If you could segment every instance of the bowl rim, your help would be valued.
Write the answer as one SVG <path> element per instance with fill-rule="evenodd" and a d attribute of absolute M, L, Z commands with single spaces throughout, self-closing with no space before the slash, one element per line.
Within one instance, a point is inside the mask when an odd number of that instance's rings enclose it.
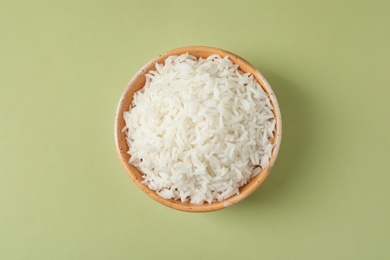
<path fill-rule="evenodd" d="M 282 123 L 280 109 L 277 99 L 270 85 L 261 73 L 252 65 L 240 56 L 225 50 L 213 47 L 205 46 L 185 46 L 187 47 L 176 48 L 161 54 L 151 60 L 138 70 L 129 82 L 123 91 L 118 104 L 115 116 L 115 125 L 114 130 L 116 149 L 121 162 L 127 173 L 139 188 L 154 200 L 164 205 L 177 210 L 189 212 L 206 212 L 219 210 L 228 207 L 241 201 L 251 194 L 265 181 L 271 170 L 277 157 L 280 147 L 282 135 Z M 154 69 L 156 63 L 162 63 L 168 57 L 172 55 L 179 55 L 187 52 L 197 57 L 206 57 L 214 54 L 218 54 L 223 57 L 228 56 L 234 63 L 239 65 L 239 69 L 245 72 L 251 72 L 265 92 L 267 93 L 274 108 L 273 112 L 275 116 L 276 122 L 274 140 L 275 147 L 273 149 L 269 164 L 256 176 L 248 181 L 248 183 L 240 187 L 240 193 L 219 202 L 206 203 L 200 204 L 192 204 L 188 202 L 181 202 L 180 200 L 166 199 L 159 196 L 155 191 L 150 189 L 145 185 L 141 183 L 142 179 L 142 173 L 135 167 L 128 162 L 130 156 L 127 152 L 128 146 L 125 138 L 125 134 L 122 130 L 124 121 L 123 116 L 123 112 L 128 111 L 134 92 L 143 87 L 144 83 L 145 74 Z"/>

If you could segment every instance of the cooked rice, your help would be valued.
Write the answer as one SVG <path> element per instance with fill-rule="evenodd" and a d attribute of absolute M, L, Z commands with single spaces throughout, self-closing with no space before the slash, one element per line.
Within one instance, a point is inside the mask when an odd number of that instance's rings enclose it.
<path fill-rule="evenodd" d="M 130 163 L 137 167 L 143 174 L 143 183 L 166 199 L 173 199 L 198 204 L 220 201 L 239 193 L 239 189 L 269 164 L 273 148 L 274 133 L 276 124 L 270 99 L 251 73 L 243 73 L 227 56 L 223 58 L 215 54 L 206 59 L 193 57 L 187 53 L 179 56 L 171 56 L 166 59 L 164 64 L 156 64 L 156 69 L 146 74 L 146 85 L 134 94 L 134 98 L 128 112 L 124 112 L 126 139 L 129 147 Z"/>

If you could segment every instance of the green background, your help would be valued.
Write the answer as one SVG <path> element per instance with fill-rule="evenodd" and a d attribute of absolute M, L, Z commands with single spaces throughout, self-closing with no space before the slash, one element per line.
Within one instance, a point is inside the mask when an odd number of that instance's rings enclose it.
<path fill-rule="evenodd" d="M 390 180 L 389 137 L 390 27 L 390 1 L 311 1 L 307 0 L 229 1 L 0 1 L 0 259 L 390 259 Z M 279 157 L 269 178 L 253 195 L 241 203 L 217 212 L 201 214 L 179 212 L 160 205 L 141 192 L 126 174 L 117 156 L 114 141 L 114 119 L 116 107 L 124 87 L 141 66 L 160 53 L 187 45 L 204 45 L 222 48 L 240 55 L 256 66 L 270 82 L 280 103 L 283 120 L 283 139 Z"/>

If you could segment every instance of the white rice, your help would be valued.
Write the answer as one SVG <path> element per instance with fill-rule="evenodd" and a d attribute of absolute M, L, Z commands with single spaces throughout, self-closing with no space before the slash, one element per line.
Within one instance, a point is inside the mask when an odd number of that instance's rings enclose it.
<path fill-rule="evenodd" d="M 187 53 L 179 56 L 171 56 L 166 59 L 164 64 L 156 64 L 156 70 L 147 73 L 145 86 L 134 94 L 134 99 L 128 111 L 124 113 L 126 138 L 129 147 L 130 163 L 137 167 L 144 175 L 143 183 L 166 199 L 173 199 L 198 204 L 220 201 L 239 193 L 239 189 L 268 165 L 274 145 L 273 145 L 275 122 L 272 105 L 267 95 L 252 74 L 242 72 L 227 56 L 223 58 L 215 54 L 205 59 L 199 59 Z"/>

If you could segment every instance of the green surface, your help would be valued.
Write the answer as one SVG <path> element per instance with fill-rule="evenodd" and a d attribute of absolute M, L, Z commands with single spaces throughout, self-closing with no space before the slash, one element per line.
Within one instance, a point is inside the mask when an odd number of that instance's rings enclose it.
<path fill-rule="evenodd" d="M 390 1 L 209 1 L 0 1 L 0 259 L 390 259 L 390 188 L 389 132 L 390 30 Z M 283 118 L 283 139 L 279 157 L 271 174 L 261 188 L 245 201 L 221 211 L 204 214 L 193 214 L 176 211 L 158 204 L 141 192 L 126 174 L 116 154 L 113 132 L 115 110 L 123 89 L 134 73 L 150 59 L 167 50 L 187 45 L 207 45 L 229 50 L 245 58 L 259 69 L 269 81 L 279 100 Z"/>

